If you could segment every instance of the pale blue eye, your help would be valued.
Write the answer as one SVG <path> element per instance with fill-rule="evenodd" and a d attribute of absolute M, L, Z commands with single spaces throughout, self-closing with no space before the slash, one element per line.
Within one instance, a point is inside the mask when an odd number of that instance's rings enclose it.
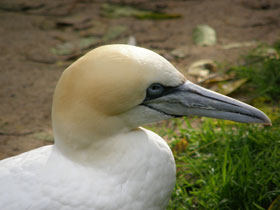
<path fill-rule="evenodd" d="M 160 96 L 164 91 L 165 89 L 163 85 L 162 87 L 162 85 L 158 83 L 155 83 L 151 85 L 147 90 L 147 94 L 150 96 Z"/>

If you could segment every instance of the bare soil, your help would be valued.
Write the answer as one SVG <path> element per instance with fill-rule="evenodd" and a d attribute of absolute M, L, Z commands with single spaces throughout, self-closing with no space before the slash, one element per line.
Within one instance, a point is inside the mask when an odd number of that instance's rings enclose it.
<path fill-rule="evenodd" d="M 125 42 L 130 35 L 136 37 L 137 45 L 155 50 L 163 55 L 168 59 L 181 71 L 187 76 L 186 70 L 191 63 L 200 59 L 210 59 L 221 62 L 228 62 L 235 63 L 241 55 L 248 51 L 249 47 L 241 47 L 224 50 L 222 46 L 232 43 L 257 41 L 270 44 L 280 39 L 280 2 L 276 0 L 217 0 L 155 1 L 145 0 L 133 1 L 124 0 L 106 1 L 107 3 L 119 3 L 131 5 L 137 8 L 148 9 L 175 14 L 181 14 L 182 18 L 161 20 L 140 20 L 133 17 L 109 18 L 101 15 L 101 6 L 105 1 L 83 0 L 62 0 L 58 1 L 52 0 L 47 1 L 41 0 L 1 0 L 0 5 L 0 129 L 0 159 L 15 155 L 44 145 L 53 143 L 51 124 L 51 112 L 52 96 L 57 82 L 63 70 L 71 63 L 86 51 L 103 44 Z M 218 43 L 214 46 L 208 47 L 194 46 L 192 39 L 192 29 L 199 24 L 207 24 L 216 30 Z M 52 53 L 52 49 L 61 44 L 67 42 L 71 43 L 80 38 L 94 36 L 99 40 L 87 49 L 81 49 L 62 56 Z M 103 36 L 114 26 L 125 26 L 128 30 L 106 41 Z M 187 51 L 183 58 L 175 58 L 170 51 L 181 47 L 186 47 Z"/>

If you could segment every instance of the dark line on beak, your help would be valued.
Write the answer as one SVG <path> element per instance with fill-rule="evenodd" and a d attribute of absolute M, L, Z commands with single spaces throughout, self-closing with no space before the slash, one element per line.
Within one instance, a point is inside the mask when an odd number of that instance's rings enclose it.
<path fill-rule="evenodd" d="M 174 118 L 178 118 L 184 116 L 182 115 L 177 115 L 169 114 L 165 112 L 154 108 L 155 107 L 150 106 L 147 104 L 140 104 L 151 109 L 165 115 L 170 116 Z"/>

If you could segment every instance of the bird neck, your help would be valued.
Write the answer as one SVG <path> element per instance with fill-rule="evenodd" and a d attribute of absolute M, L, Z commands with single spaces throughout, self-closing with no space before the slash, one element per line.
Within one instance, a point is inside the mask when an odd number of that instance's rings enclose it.
<path fill-rule="evenodd" d="M 62 152 L 70 157 L 75 155 L 80 156 L 80 155 L 85 156 L 89 153 L 99 150 L 106 141 L 114 136 L 122 134 L 129 132 L 129 130 L 122 122 L 117 116 L 103 116 L 93 112 L 85 112 L 87 111 L 80 112 L 73 110 L 66 112 L 57 112 L 53 108 L 52 117 L 52 121 L 55 140 L 55 146 Z M 78 110 L 84 110 L 83 108 Z"/>

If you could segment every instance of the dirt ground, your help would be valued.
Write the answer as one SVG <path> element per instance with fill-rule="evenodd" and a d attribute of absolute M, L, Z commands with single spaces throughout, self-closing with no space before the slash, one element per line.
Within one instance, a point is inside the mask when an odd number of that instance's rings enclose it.
<path fill-rule="evenodd" d="M 136 39 L 137 45 L 155 50 L 163 55 L 168 59 L 181 71 L 186 75 L 188 66 L 193 62 L 200 59 L 211 59 L 221 62 L 236 62 L 240 55 L 247 51 L 249 47 L 242 47 L 227 49 L 221 47 L 229 44 L 255 41 L 259 42 L 272 43 L 280 38 L 280 2 L 276 0 L 219 0 L 153 1 L 147 0 L 133 1 L 120 0 L 116 1 L 72 0 L 49 1 L 39 0 L 1 0 L 0 5 L 0 129 L 0 159 L 15 155 L 53 142 L 51 124 L 51 110 L 52 96 L 57 82 L 63 70 L 79 56 L 90 49 L 108 43 L 124 43 L 130 35 Z M 131 17 L 109 18 L 101 15 L 101 9 L 104 2 L 111 3 L 121 3 L 139 8 L 176 14 L 180 14 L 182 18 L 161 20 L 142 20 Z M 193 45 L 192 36 L 193 28 L 199 24 L 207 24 L 215 29 L 217 34 L 217 45 L 209 47 L 201 47 Z M 95 38 L 95 42 L 82 49 L 77 49 L 65 55 L 58 55 L 52 50 L 64 43 L 74 43 L 81 38 L 91 36 Z M 184 46 L 187 50 L 185 57 L 179 59 L 172 56 L 171 51 Z M 104 34 L 117 25 L 125 28 L 122 33 L 104 38 Z"/>

